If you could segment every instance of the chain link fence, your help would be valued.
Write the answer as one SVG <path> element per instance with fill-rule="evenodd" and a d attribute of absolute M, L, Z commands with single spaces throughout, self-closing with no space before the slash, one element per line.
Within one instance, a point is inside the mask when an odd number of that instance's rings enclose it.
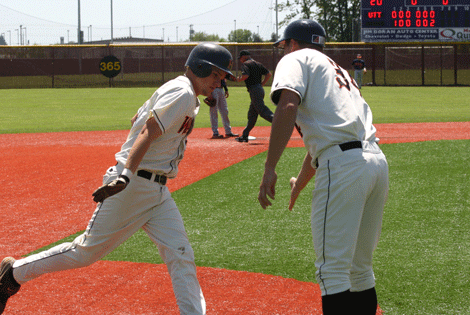
<path fill-rule="evenodd" d="M 186 59 L 195 44 L 142 44 L 134 45 L 113 44 L 109 45 L 66 45 L 44 46 L 0 46 L 0 88 L 67 88 L 90 87 L 127 87 L 158 86 L 184 73 Z M 352 61 L 358 53 L 362 54 L 368 70 L 364 77 L 363 84 L 368 85 L 389 86 L 393 85 L 406 86 L 452 86 L 459 85 L 470 86 L 470 43 L 401 43 L 397 44 L 343 43 L 328 43 L 324 52 L 344 68 L 352 72 Z M 283 54 L 282 50 L 274 49 L 270 43 L 249 44 L 229 43 L 222 43 L 234 56 L 233 72 L 239 71 L 238 54 L 241 50 L 248 50 L 254 59 L 262 63 L 273 72 Z M 111 55 L 119 58 L 121 69 L 117 76 L 110 78 L 103 75 L 100 68 L 100 63 L 103 58 Z M 231 82 L 231 85 L 244 84 Z"/>

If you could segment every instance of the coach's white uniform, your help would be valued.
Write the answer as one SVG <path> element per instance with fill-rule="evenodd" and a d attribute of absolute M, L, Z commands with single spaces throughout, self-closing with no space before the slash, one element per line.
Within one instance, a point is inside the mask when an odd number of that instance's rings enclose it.
<path fill-rule="evenodd" d="M 188 240 L 180 213 L 167 187 L 154 181 L 156 175 L 165 175 L 170 178 L 175 177 L 186 147 L 186 140 L 194 125 L 194 119 L 199 109 L 199 101 L 188 78 L 180 76 L 160 87 L 146 103 L 138 110 L 138 118 L 131 129 L 127 140 L 116 155 L 117 165 L 110 168 L 104 176 L 103 184 L 111 182 L 121 174 L 132 146 L 149 117 L 154 116 L 163 134 L 153 141 L 140 164 L 138 170 L 144 170 L 152 174 L 150 180 L 137 175 L 138 171 L 133 175 L 128 186 L 121 192 L 104 200 L 96 209 L 85 232 L 71 243 L 64 243 L 44 252 L 17 261 L 14 265 L 14 277 L 21 284 L 46 273 L 86 266 L 104 257 L 142 227 L 158 248 L 160 255 L 167 265 L 181 314 L 205 314 L 205 301 L 196 276 L 196 269 L 193 250 Z"/>
<path fill-rule="evenodd" d="M 301 128 L 305 145 L 313 159 L 313 166 L 316 170 L 315 187 L 313 195 L 311 224 L 316 257 L 316 277 L 324 296 L 349 290 L 362 292 L 375 286 L 372 264 L 372 253 L 377 244 L 381 228 L 383 210 L 388 192 L 388 167 L 386 159 L 377 144 L 378 140 L 375 135 L 376 130 L 372 124 L 372 115 L 369 107 L 362 97 L 359 90 L 347 72 L 321 52 L 313 49 L 303 49 L 286 54 L 277 65 L 272 87 L 271 98 L 276 105 L 281 89 L 288 89 L 298 94 L 301 100 L 298 110 L 296 122 Z M 340 144 L 353 142 L 355 146 L 361 145 L 362 149 L 346 145 L 341 149 Z"/>

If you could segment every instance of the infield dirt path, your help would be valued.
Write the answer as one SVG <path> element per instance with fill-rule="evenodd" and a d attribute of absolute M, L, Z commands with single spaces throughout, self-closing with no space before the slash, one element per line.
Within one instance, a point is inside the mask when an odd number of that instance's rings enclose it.
<path fill-rule="evenodd" d="M 107 131 L 34 134 L 12 134 L 0 135 L 2 177 L 0 181 L 2 204 L 0 232 L 0 258 L 11 256 L 19 258 L 23 255 L 75 233 L 85 228 L 94 208 L 90 195 L 93 190 L 101 184 L 101 176 L 107 168 L 115 163 L 114 156 L 126 138 L 128 131 Z M 74 270 L 46 275 L 23 286 L 19 294 L 11 298 L 4 314 L 178 314 L 166 266 L 139 263 L 99 261 L 85 270 Z M 198 267 L 198 274 L 207 302 L 208 314 L 321 314 L 319 285 L 274 276 L 202 267 Z M 211 129 L 197 129 L 190 135 L 188 148 L 181 164 L 178 178 L 170 181 L 168 185 L 172 192 L 220 170 L 266 150 L 268 144 L 270 127 L 256 127 L 252 133 L 257 139 L 248 143 L 238 143 L 232 139 L 210 140 Z M 376 125 L 381 143 L 387 143 L 463 139 L 470 139 L 470 122 L 454 123 L 388 124 Z M 295 131 L 289 145 L 293 147 L 304 146 L 300 138 Z M 240 133 L 242 128 L 234 128 L 234 132 Z"/>

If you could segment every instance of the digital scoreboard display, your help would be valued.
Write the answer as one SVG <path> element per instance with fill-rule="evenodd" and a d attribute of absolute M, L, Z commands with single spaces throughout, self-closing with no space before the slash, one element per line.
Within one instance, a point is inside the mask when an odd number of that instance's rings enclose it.
<path fill-rule="evenodd" d="M 449 41 L 470 42 L 470 0 L 362 0 L 361 16 L 362 20 L 361 37 L 364 42 L 440 41 Z"/>

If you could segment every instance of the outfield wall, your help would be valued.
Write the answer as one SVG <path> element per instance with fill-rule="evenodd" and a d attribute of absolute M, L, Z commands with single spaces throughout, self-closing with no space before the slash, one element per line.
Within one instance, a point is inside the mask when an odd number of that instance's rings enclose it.
<path fill-rule="evenodd" d="M 186 59 L 195 44 L 186 44 L 150 44 L 72 45 L 30 46 L 0 46 L 0 88 L 101 87 L 120 87 L 157 86 L 183 73 Z M 470 43 L 440 43 L 327 43 L 325 53 L 343 67 L 352 73 L 352 61 L 358 53 L 362 54 L 368 70 L 364 78 L 364 84 L 383 86 L 389 85 L 412 86 L 450 86 L 459 85 L 470 86 Z M 272 43 L 222 43 L 236 58 L 241 50 L 249 50 L 253 58 L 261 62 L 272 72 L 284 52 L 272 47 Z M 122 68 L 116 77 L 109 79 L 100 73 L 100 61 L 107 55 L 117 56 Z M 237 72 L 239 68 L 238 60 L 234 60 L 234 71 Z M 230 85 L 238 85 L 232 81 Z"/>

